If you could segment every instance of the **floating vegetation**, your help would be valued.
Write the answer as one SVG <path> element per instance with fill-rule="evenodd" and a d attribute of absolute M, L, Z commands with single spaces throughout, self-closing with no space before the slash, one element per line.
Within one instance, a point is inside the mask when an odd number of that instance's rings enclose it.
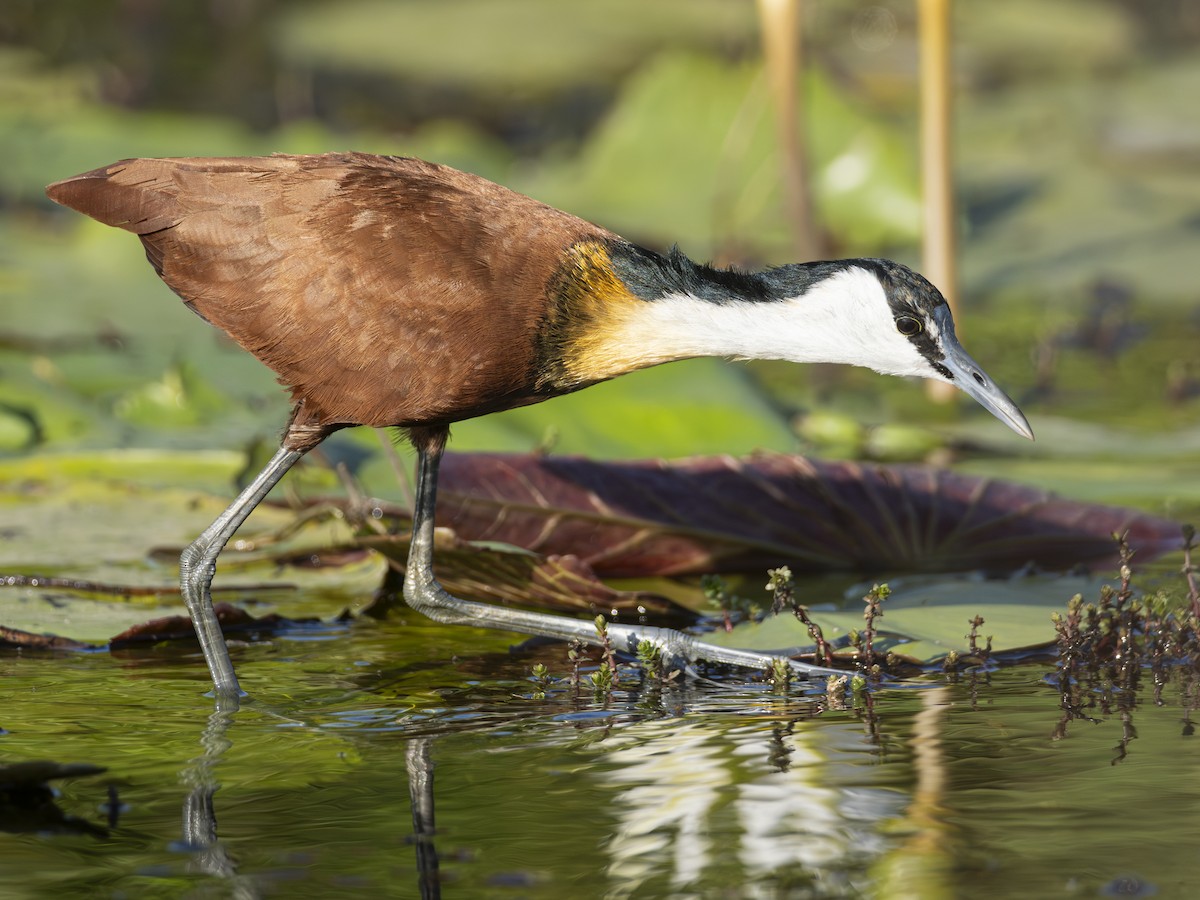
<path fill-rule="evenodd" d="M 1124 535 L 1113 534 L 1120 550 L 1119 586 L 1103 586 L 1096 601 L 1088 602 L 1080 593 L 1070 599 L 1065 613 L 1056 613 L 1052 618 L 1057 635 L 1058 656 L 1056 678 L 1062 714 L 1053 734 L 1055 740 L 1065 738 L 1073 721 L 1095 722 L 1114 713 L 1119 715 L 1124 729 L 1113 762 L 1124 760 L 1130 742 L 1138 736 L 1132 720 L 1147 674 L 1150 678 L 1152 702 L 1157 706 L 1165 705 L 1164 693 L 1173 672 L 1178 674 L 1179 701 L 1184 710 L 1182 734 L 1193 734 L 1192 713 L 1200 707 L 1200 591 L 1196 588 L 1196 568 L 1192 563 L 1195 529 L 1185 525 L 1183 574 L 1186 594 L 1161 588 L 1152 595 L 1138 597 L 1133 587 L 1133 553 Z"/>

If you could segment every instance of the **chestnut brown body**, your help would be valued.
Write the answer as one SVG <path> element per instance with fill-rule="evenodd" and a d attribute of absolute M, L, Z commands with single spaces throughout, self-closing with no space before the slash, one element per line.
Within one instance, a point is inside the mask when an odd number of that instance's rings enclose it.
<path fill-rule="evenodd" d="M 598 227 L 481 178 L 420 160 L 351 154 L 214 159 L 140 159 L 123 161 L 51 185 L 47 194 L 57 202 L 138 235 L 156 272 L 192 309 L 273 369 L 298 406 L 285 443 L 303 450 L 344 425 L 435 426 L 532 402 L 593 382 L 595 378 L 567 382 L 553 376 L 549 352 L 563 264 L 573 245 L 605 245 L 617 238 Z"/>

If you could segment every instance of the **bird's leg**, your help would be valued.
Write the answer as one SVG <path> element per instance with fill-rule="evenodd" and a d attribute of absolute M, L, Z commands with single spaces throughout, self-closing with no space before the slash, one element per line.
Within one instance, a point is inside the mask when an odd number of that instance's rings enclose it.
<path fill-rule="evenodd" d="M 446 436 L 443 432 L 438 440 L 414 441 L 418 452 L 416 495 L 413 518 L 413 532 L 403 590 L 405 601 L 412 607 L 438 622 L 469 625 L 599 645 L 603 643 L 593 622 L 515 609 L 456 598 L 443 589 L 432 572 L 437 476 Z M 635 656 L 640 642 L 648 641 L 660 648 L 667 665 L 685 667 L 700 660 L 758 670 L 768 669 L 779 656 L 716 646 L 675 630 L 657 627 L 608 623 L 607 637 L 615 649 Z M 784 658 L 794 671 L 806 678 L 843 673 Z"/>
<path fill-rule="evenodd" d="M 181 591 L 210 671 L 218 698 L 237 698 L 241 692 L 211 599 L 210 586 L 215 573 L 217 557 L 228 541 L 253 510 L 301 456 L 304 452 L 281 447 L 264 468 L 217 519 L 182 552 L 180 563 Z"/>

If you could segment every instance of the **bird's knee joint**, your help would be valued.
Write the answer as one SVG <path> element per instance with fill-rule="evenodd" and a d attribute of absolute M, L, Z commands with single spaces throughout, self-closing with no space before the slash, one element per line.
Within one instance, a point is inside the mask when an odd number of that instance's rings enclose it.
<path fill-rule="evenodd" d="M 215 572 L 215 561 L 209 559 L 210 543 L 200 538 L 185 547 L 180 556 L 180 567 L 181 579 L 185 582 L 190 582 L 198 579 L 211 578 Z"/>
<path fill-rule="evenodd" d="M 186 547 L 181 553 L 180 558 L 180 567 L 182 572 L 187 573 L 193 572 L 203 558 L 204 554 L 204 549 L 194 542 Z"/>

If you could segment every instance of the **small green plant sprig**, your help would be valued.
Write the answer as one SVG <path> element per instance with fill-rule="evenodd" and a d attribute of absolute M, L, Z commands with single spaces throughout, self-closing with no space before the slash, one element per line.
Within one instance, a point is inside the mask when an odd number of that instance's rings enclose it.
<path fill-rule="evenodd" d="M 863 598 L 865 606 L 864 613 L 865 626 L 861 631 L 850 631 L 849 639 L 856 652 L 859 671 L 864 672 L 873 678 L 878 678 L 882 673 L 882 667 L 874 649 L 874 640 L 876 633 L 875 621 L 883 616 L 882 605 L 891 594 L 889 586 L 885 583 L 874 585 Z"/>
<path fill-rule="evenodd" d="M 833 661 L 832 651 L 819 626 L 809 618 L 807 609 L 796 601 L 795 585 L 791 570 L 786 565 L 775 569 L 769 569 L 766 589 L 772 593 L 773 598 L 772 611 L 777 614 L 784 609 L 790 609 L 797 620 L 804 625 L 815 645 L 814 658 L 819 664 L 832 665 Z"/>
<path fill-rule="evenodd" d="M 577 693 L 580 685 L 580 670 L 582 662 L 587 658 L 584 654 L 584 644 L 579 639 L 573 639 L 568 642 L 568 661 L 571 667 L 569 679 L 573 691 Z"/>
<path fill-rule="evenodd" d="M 610 695 L 617 681 L 617 664 L 614 650 L 607 629 L 607 621 L 603 615 L 597 615 L 594 621 L 595 628 L 600 639 L 603 657 L 596 671 L 592 674 L 591 679 L 594 693 L 599 697 Z"/>
<path fill-rule="evenodd" d="M 644 640 L 638 643 L 636 650 L 637 658 L 648 683 L 652 684 L 667 685 L 675 681 L 681 674 L 681 668 L 672 668 L 669 672 L 660 646 L 648 640 Z"/>
<path fill-rule="evenodd" d="M 700 586 L 706 598 L 720 609 L 724 622 L 724 627 L 727 632 L 732 630 L 736 620 L 752 616 L 757 610 L 756 604 L 751 600 L 732 593 L 724 579 L 716 575 L 705 575 L 701 577 Z"/>
<path fill-rule="evenodd" d="M 535 689 L 533 695 L 534 699 L 545 699 L 547 689 L 550 685 L 552 681 L 548 667 L 542 663 L 532 665 L 531 674 Z"/>
<path fill-rule="evenodd" d="M 980 647 L 979 642 L 979 629 L 984 625 L 986 620 L 981 615 L 977 615 L 969 621 L 971 627 L 969 632 L 966 636 L 969 642 L 969 654 L 978 660 L 980 665 L 986 666 L 991 657 L 993 636 L 987 634 L 985 646 Z"/>
<path fill-rule="evenodd" d="M 771 661 L 768 675 L 773 687 L 777 690 L 786 691 L 790 685 L 793 677 L 793 670 L 787 659 L 780 657 L 774 657 Z"/>

